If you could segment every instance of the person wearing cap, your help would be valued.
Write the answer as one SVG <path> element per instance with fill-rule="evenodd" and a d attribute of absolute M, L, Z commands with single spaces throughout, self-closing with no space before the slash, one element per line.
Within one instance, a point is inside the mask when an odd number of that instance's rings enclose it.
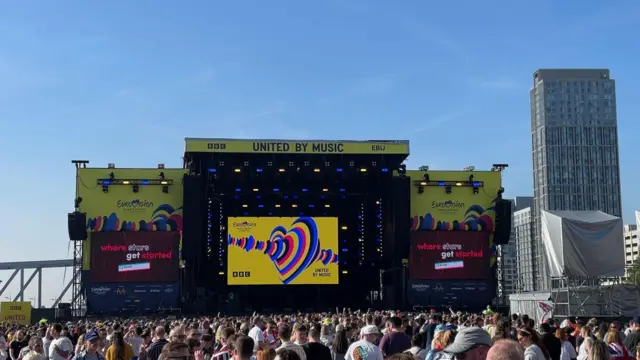
<path fill-rule="evenodd" d="M 635 316 L 631 322 L 631 330 L 625 338 L 624 343 L 625 348 L 629 351 L 635 353 L 636 348 L 640 343 L 640 316 Z"/>
<path fill-rule="evenodd" d="M 477 327 L 469 327 L 458 332 L 452 344 L 448 346 L 441 352 L 436 355 L 435 360 L 446 360 L 458 358 L 463 358 L 467 360 L 481 359 L 485 359 L 489 350 L 492 345 L 492 341 L 488 333 L 481 328 Z"/>
<path fill-rule="evenodd" d="M 98 333 L 93 330 L 84 335 L 85 345 L 83 351 L 75 355 L 74 360 L 105 360 L 105 358 L 99 351 L 100 346 L 99 341 L 100 337 L 99 337 Z"/>
<path fill-rule="evenodd" d="M 375 325 L 368 325 L 363 327 L 360 333 L 361 339 L 352 343 L 349 347 L 345 356 L 345 360 L 383 360 L 384 358 L 381 350 L 372 343 L 378 338 L 379 330 Z"/>
<path fill-rule="evenodd" d="M 440 317 L 434 313 L 430 313 L 428 323 L 424 325 L 420 331 L 424 334 L 422 348 L 428 352 L 430 351 L 433 340 L 436 327 L 440 324 Z"/>

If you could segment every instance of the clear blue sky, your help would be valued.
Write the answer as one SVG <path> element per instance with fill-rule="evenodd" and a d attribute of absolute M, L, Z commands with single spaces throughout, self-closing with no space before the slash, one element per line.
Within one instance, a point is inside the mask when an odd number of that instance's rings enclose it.
<path fill-rule="evenodd" d="M 636 142 L 640 129 L 639 116 L 640 53 L 637 45 L 640 34 L 640 1 L 605 1 L 423 1 L 304 0 L 165 1 L 161 0 L 61 1 L 19 1 L 0 3 L 0 178 L 0 261 L 70 258 L 65 214 L 73 208 L 74 174 L 70 159 L 89 159 L 95 167 L 114 162 L 120 167 L 179 166 L 184 137 L 227 137 L 349 139 L 410 139 L 411 147 L 410 166 L 428 165 L 436 169 L 460 169 L 469 164 L 485 170 L 493 163 L 510 163 L 503 179 L 508 196 L 532 194 L 529 95 L 533 72 L 539 68 L 568 67 L 608 67 L 616 81 L 625 221 L 633 222 L 633 211 L 640 206 Z M 46 302 L 59 291 L 62 271 L 46 275 Z M 10 275 L 2 271 L 0 280 Z"/>

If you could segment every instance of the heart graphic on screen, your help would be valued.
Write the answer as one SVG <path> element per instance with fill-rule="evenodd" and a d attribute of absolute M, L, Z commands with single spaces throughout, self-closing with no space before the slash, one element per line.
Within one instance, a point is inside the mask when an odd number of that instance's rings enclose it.
<path fill-rule="evenodd" d="M 288 229 L 281 226 L 275 227 L 270 236 L 270 248 L 272 249 L 270 257 L 279 273 L 279 277 L 283 284 L 288 284 L 298 277 L 301 273 L 311 265 L 317 257 L 320 250 L 317 227 L 315 222 L 312 218 L 302 217 L 294 221 Z"/>

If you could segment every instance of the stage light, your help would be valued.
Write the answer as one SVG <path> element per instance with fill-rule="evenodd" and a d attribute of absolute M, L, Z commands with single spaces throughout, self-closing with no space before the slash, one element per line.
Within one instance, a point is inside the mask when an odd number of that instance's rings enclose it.
<path fill-rule="evenodd" d="M 346 226 L 342 226 L 341 228 L 342 230 L 346 230 L 349 228 Z"/>
<path fill-rule="evenodd" d="M 259 204 L 258 207 L 260 208 L 264 208 L 264 205 L 263 204 Z"/>
<path fill-rule="evenodd" d="M 311 204 L 309 204 L 308 207 L 311 208 L 315 208 L 315 205 Z"/>
<path fill-rule="evenodd" d="M 122 181 L 122 184 L 127 185 L 131 183 L 128 181 Z"/>
<path fill-rule="evenodd" d="M 274 214 L 272 212 L 268 212 L 269 217 L 270 216 Z"/>
<path fill-rule="evenodd" d="M 347 270 L 343 270 L 342 273 L 343 274 L 348 274 L 348 271 Z"/>
<path fill-rule="evenodd" d="M 258 168 L 256 171 L 259 173 L 263 172 L 263 169 L 262 168 Z"/>
<path fill-rule="evenodd" d="M 406 174 L 406 166 L 405 164 L 401 164 L 398 168 L 398 174 L 401 176 L 405 176 Z"/>
<path fill-rule="evenodd" d="M 237 195 L 234 196 L 235 199 L 239 199 L 239 196 Z"/>
<path fill-rule="evenodd" d="M 283 168 L 281 168 L 277 171 L 282 172 L 284 172 L 287 171 Z"/>
<path fill-rule="evenodd" d="M 216 169 L 214 168 L 210 168 L 209 170 L 208 168 L 209 173 L 215 173 L 216 171 Z"/>
<path fill-rule="evenodd" d="M 428 183 L 423 181 L 423 182 L 420 183 L 421 186 L 427 186 L 428 184 Z"/>
<path fill-rule="evenodd" d="M 479 188 L 475 186 L 473 188 L 473 194 L 478 194 L 479 192 Z"/>
<path fill-rule="evenodd" d="M 341 168 L 337 168 L 336 170 L 337 172 L 341 172 L 344 170 Z"/>
<path fill-rule="evenodd" d="M 280 204 L 276 204 L 275 206 L 276 208 L 280 208 L 282 206 Z"/>
<path fill-rule="evenodd" d="M 218 275 L 224 275 L 225 273 L 221 271 L 221 272 L 218 273 Z"/>
<path fill-rule="evenodd" d="M 359 217 L 360 221 L 358 229 L 358 242 L 360 243 L 359 256 L 360 256 L 359 263 L 362 266 L 365 261 L 365 204 L 361 203 L 360 211 L 360 215 Z"/>
<path fill-rule="evenodd" d="M 319 168 L 315 168 L 314 171 L 315 172 L 320 172 L 320 169 Z"/>
<path fill-rule="evenodd" d="M 445 183 L 443 182 L 438 182 L 438 186 L 445 186 Z"/>
<path fill-rule="evenodd" d="M 457 186 L 461 186 L 464 185 L 460 182 L 457 182 L 456 185 Z"/>
<path fill-rule="evenodd" d="M 163 185 L 167 185 L 169 183 L 166 181 L 161 181 L 160 183 Z"/>
<path fill-rule="evenodd" d="M 388 172 L 388 170 L 389 169 L 385 168 L 380 169 L 383 171 L 381 172 Z"/>
<path fill-rule="evenodd" d="M 258 188 L 254 188 L 253 190 L 254 192 L 258 192 L 260 190 Z"/>
<path fill-rule="evenodd" d="M 278 192 L 281 190 L 278 188 L 274 188 L 273 190 L 274 192 Z"/>
<path fill-rule="evenodd" d="M 234 172 L 238 173 L 242 171 L 241 170 L 240 168 L 236 168 L 235 167 Z"/>
<path fill-rule="evenodd" d="M 302 192 L 308 192 L 308 189 L 304 188 L 303 187 Z"/>
<path fill-rule="evenodd" d="M 343 192 L 347 191 L 343 188 L 342 188 L 338 191 Z"/>
<path fill-rule="evenodd" d="M 293 207 L 291 208 L 297 208 L 297 205 L 295 204 L 290 205 Z"/>
<path fill-rule="evenodd" d="M 324 192 L 328 192 L 328 189 L 327 188 L 323 188 L 322 191 Z"/>
<path fill-rule="evenodd" d="M 111 181 L 115 180 L 115 176 L 114 172 L 110 172 L 109 177 L 109 178 Z"/>
<path fill-rule="evenodd" d="M 377 252 L 379 253 L 380 259 L 381 261 L 383 258 L 384 254 L 384 250 L 382 241 L 383 237 L 383 210 L 382 199 L 380 199 L 376 201 L 377 208 L 377 212 L 376 217 L 378 218 L 378 222 L 377 226 L 379 230 L 377 241 L 378 245 L 377 246 Z"/>
<path fill-rule="evenodd" d="M 430 182 L 430 178 L 428 173 L 425 173 L 423 176 L 425 182 L 428 182 L 426 183 Z"/>
<path fill-rule="evenodd" d="M 247 208 L 249 206 L 247 204 L 243 204 L 242 206 L 243 208 Z"/>
<path fill-rule="evenodd" d="M 108 193 L 109 189 L 108 191 L 108 185 L 104 185 L 102 186 L 102 190 L 104 193 Z"/>
<path fill-rule="evenodd" d="M 132 189 L 134 193 L 138 193 L 139 190 L 139 186 L 138 185 L 134 185 L 133 184 Z"/>
<path fill-rule="evenodd" d="M 235 190 L 236 192 L 240 192 L 243 191 L 239 188 L 236 188 Z"/>
<path fill-rule="evenodd" d="M 419 194 L 423 194 L 424 192 L 424 188 L 425 187 L 422 186 L 418 187 L 418 192 Z"/>
<path fill-rule="evenodd" d="M 445 190 L 446 194 L 451 194 L 452 191 L 451 186 L 446 186 Z"/>
<path fill-rule="evenodd" d="M 148 185 L 149 183 L 149 181 L 147 180 L 141 180 L 140 183 L 142 185 Z"/>
<path fill-rule="evenodd" d="M 363 172 L 367 172 L 367 169 L 365 168 L 361 168 L 360 171 Z"/>
<path fill-rule="evenodd" d="M 166 194 L 167 193 L 169 193 L 169 187 L 165 185 L 166 186 L 162 186 L 162 192 Z"/>
<path fill-rule="evenodd" d="M 109 180 L 103 180 L 102 183 L 104 185 L 110 185 L 111 183 L 111 181 Z"/>
<path fill-rule="evenodd" d="M 342 248 L 342 252 L 348 252 L 348 248 Z"/>
<path fill-rule="evenodd" d="M 330 208 L 330 205 L 329 204 L 325 204 L 324 207 L 326 208 Z"/>

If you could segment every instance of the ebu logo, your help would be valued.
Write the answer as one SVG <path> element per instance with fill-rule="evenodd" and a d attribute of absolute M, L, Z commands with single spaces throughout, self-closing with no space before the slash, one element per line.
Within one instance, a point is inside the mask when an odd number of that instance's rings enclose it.
<path fill-rule="evenodd" d="M 238 272 L 232 272 L 232 277 L 235 278 L 247 278 L 251 277 L 251 275 L 250 271 L 242 271 Z"/>

